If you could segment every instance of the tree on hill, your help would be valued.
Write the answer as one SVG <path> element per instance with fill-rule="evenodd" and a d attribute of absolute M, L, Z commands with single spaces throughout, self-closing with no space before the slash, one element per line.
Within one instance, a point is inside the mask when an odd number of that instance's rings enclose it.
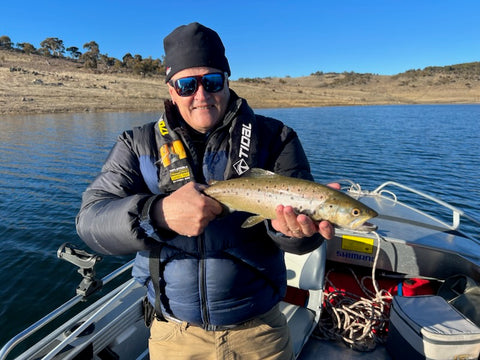
<path fill-rule="evenodd" d="M 136 53 L 133 57 L 130 52 L 123 56 L 122 60 L 122 64 L 124 68 L 130 70 L 135 74 L 144 76 L 148 74 L 161 74 L 164 70 L 163 62 L 159 59 L 153 59 L 149 57 L 145 59 L 140 55 Z"/>
<path fill-rule="evenodd" d="M 88 50 L 82 55 L 82 59 L 84 62 L 84 66 L 85 68 L 96 69 L 98 64 L 98 61 L 100 53 L 98 44 L 94 41 L 89 42 L 83 45 L 83 48 Z"/>
<path fill-rule="evenodd" d="M 117 64 L 117 62 L 118 62 L 122 63 L 117 59 L 113 57 L 108 56 L 108 54 L 100 54 L 99 56 L 100 62 L 106 66 L 108 68 L 110 68 L 114 66 L 119 67 Z"/>
<path fill-rule="evenodd" d="M 17 46 L 20 50 L 27 54 L 31 54 L 36 52 L 36 49 L 32 44 L 28 43 L 18 43 Z"/>
<path fill-rule="evenodd" d="M 89 50 L 87 51 L 98 57 L 99 53 L 100 53 L 99 49 L 99 45 L 94 41 L 90 41 L 90 42 L 83 45 L 83 48 Z"/>
<path fill-rule="evenodd" d="M 165 72 L 164 61 L 164 56 L 161 60 L 150 57 L 144 59 L 141 55 L 137 54 L 133 56 L 129 53 L 125 54 L 121 60 L 111 57 L 106 54 L 100 54 L 99 45 L 94 41 L 83 44 L 83 48 L 87 50 L 84 54 L 80 52 L 78 47 L 72 46 L 65 49 L 63 40 L 55 37 L 48 37 L 40 43 L 40 48 L 36 49 L 32 44 L 24 42 L 16 44 L 16 49 L 28 54 L 34 53 L 40 55 L 48 57 L 64 57 L 65 50 L 70 54 L 70 59 L 80 59 L 83 63 L 84 67 L 90 69 L 97 69 L 100 63 L 103 70 L 112 71 L 125 71 L 144 76 L 149 75 L 160 75 Z M 14 48 L 11 40 L 8 36 L 4 35 L 0 37 L 0 50 L 13 50 Z"/>
<path fill-rule="evenodd" d="M 0 49 L 3 49 L 8 50 L 12 49 L 12 44 L 11 40 L 8 36 L 4 35 L 2 36 L 0 36 Z"/>
<path fill-rule="evenodd" d="M 62 40 L 55 38 L 49 37 L 51 38 L 47 38 L 40 43 L 41 49 L 40 49 L 42 53 L 47 54 L 47 53 L 55 57 L 62 57 L 64 52 L 65 52 L 65 48 Z"/>
<path fill-rule="evenodd" d="M 127 53 L 123 56 L 122 60 L 123 62 L 123 66 L 127 67 L 128 69 L 134 61 L 133 55 L 132 57 L 131 53 Z"/>
<path fill-rule="evenodd" d="M 74 46 L 67 48 L 66 51 L 70 52 L 72 58 L 74 59 L 78 59 L 82 54 L 79 50 L 79 48 Z"/>

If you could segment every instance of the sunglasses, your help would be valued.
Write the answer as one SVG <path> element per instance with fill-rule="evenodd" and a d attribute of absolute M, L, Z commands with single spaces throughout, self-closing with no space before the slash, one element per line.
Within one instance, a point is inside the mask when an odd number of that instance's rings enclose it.
<path fill-rule="evenodd" d="M 200 76 L 192 76 L 180 78 L 176 80 L 170 80 L 169 84 L 174 87 L 178 95 L 182 97 L 186 97 L 194 95 L 197 92 L 200 81 L 205 91 L 211 93 L 215 93 L 221 91 L 224 87 L 225 77 L 225 73 L 211 73 Z"/>

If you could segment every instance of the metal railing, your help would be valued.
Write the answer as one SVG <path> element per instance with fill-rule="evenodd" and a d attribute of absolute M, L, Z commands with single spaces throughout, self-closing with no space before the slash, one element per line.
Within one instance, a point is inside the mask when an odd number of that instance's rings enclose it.
<path fill-rule="evenodd" d="M 79 303 L 85 300 L 85 296 L 78 294 L 66 302 L 59 307 L 42 318 L 14 337 L 5 344 L 0 351 L 0 360 L 5 360 L 7 356 L 14 348 L 45 326 L 55 320 L 55 319 L 69 310 Z M 131 260 L 119 268 L 102 278 L 102 284 L 105 285 L 133 267 L 134 260 Z"/>
<path fill-rule="evenodd" d="M 377 194 L 382 195 L 385 193 L 394 194 L 390 191 L 384 190 L 388 186 L 395 186 L 402 189 L 410 192 L 420 196 L 426 199 L 436 203 L 446 208 L 452 212 L 452 224 L 445 224 L 453 230 L 457 230 L 459 227 L 461 222 L 461 218 L 463 217 L 469 220 L 478 225 L 480 225 L 480 220 L 477 219 L 467 214 L 462 210 L 444 201 L 433 196 L 427 194 L 421 191 L 393 181 L 389 181 L 382 184 L 369 194 Z"/>

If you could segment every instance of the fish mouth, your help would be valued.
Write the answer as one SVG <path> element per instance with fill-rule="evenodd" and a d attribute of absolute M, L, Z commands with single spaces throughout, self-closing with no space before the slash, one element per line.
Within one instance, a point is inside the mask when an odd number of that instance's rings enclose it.
<path fill-rule="evenodd" d="M 366 233 L 374 231 L 378 229 L 378 226 L 374 224 L 367 222 L 362 223 L 364 224 L 357 226 L 359 227 L 354 228 L 355 231 L 362 232 L 366 232 Z"/>
<path fill-rule="evenodd" d="M 366 221 L 368 219 L 357 219 L 350 224 L 349 229 L 361 232 L 368 232 L 375 231 L 378 227 L 377 225 L 370 223 Z"/>
<path fill-rule="evenodd" d="M 369 233 L 378 229 L 378 226 L 371 223 L 365 222 L 364 223 L 355 227 L 347 226 L 335 226 L 341 229 L 349 230 L 362 233 Z"/>

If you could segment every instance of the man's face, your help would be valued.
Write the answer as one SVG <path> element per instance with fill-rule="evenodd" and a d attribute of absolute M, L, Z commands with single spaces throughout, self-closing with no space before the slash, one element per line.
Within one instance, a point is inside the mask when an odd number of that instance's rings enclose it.
<path fill-rule="evenodd" d="M 223 117 L 226 111 L 230 95 L 227 78 L 225 78 L 223 89 L 215 93 L 207 92 L 204 88 L 200 81 L 197 90 L 193 95 L 184 97 L 178 95 L 174 87 L 169 84 L 169 91 L 172 101 L 176 104 L 183 119 L 194 129 L 202 133 L 206 133 L 217 125 Z M 218 69 L 207 67 L 195 67 L 180 71 L 171 78 L 172 82 L 178 79 L 191 76 L 199 76 L 211 73 L 222 73 Z"/>

